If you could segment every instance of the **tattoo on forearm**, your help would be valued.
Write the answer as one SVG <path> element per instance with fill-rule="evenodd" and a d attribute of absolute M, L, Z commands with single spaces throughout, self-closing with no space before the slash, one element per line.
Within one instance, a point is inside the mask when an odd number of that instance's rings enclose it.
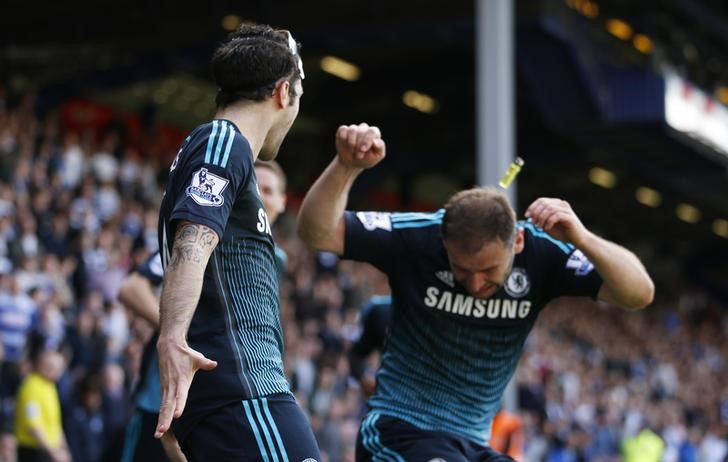
<path fill-rule="evenodd" d="M 188 223 L 179 226 L 176 232 L 171 259 L 169 263 L 169 269 L 177 269 L 182 263 L 191 262 L 202 265 L 206 265 L 207 259 L 214 248 L 217 244 L 218 240 L 217 234 L 207 226 Z"/>

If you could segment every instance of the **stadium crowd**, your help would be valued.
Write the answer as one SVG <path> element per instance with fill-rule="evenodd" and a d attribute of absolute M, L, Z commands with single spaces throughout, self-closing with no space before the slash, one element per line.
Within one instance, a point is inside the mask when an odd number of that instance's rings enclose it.
<path fill-rule="evenodd" d="M 116 129 L 78 133 L 65 129 L 56 114 L 36 115 L 32 93 L 12 101 L 0 91 L 0 397 L 1 408 L 0 461 L 16 461 L 16 447 L 28 442 L 16 432 L 22 409 L 16 407 L 19 389 L 34 368 L 31 360 L 48 350 L 60 352 L 57 391 L 71 461 L 118 460 L 124 429 L 131 412 L 132 393 L 139 374 L 142 349 L 153 330 L 144 320 L 132 316 L 116 299 L 123 278 L 157 248 L 157 221 L 166 161 L 125 144 L 123 133 Z M 545 310 L 529 340 L 515 379 L 519 406 L 522 461 L 722 462 L 728 459 L 728 348 L 728 307 L 694 286 L 658 280 L 658 299 L 645 311 L 627 315 L 603 304 L 561 300 Z M 353 462 L 356 435 L 367 397 L 357 382 L 350 377 L 346 353 L 360 333 L 359 310 L 372 295 L 387 293 L 382 275 L 366 265 L 342 261 L 327 253 L 313 254 L 295 237 L 292 210 L 276 226 L 276 239 L 288 255 L 287 275 L 281 285 L 281 310 L 286 346 L 285 368 L 299 401 L 309 413 L 322 451 L 330 462 Z M 377 354 L 370 359 L 368 375 L 376 369 Z"/>

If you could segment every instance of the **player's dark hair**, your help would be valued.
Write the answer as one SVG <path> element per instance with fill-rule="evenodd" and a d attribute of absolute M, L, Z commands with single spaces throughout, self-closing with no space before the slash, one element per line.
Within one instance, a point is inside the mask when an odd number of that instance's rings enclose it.
<path fill-rule="evenodd" d="M 281 193 L 285 193 L 287 186 L 287 179 L 285 174 L 283 170 L 279 164 L 274 160 L 264 161 L 257 159 L 254 164 L 254 167 L 259 167 L 267 169 L 273 172 L 277 176 L 279 180 L 280 190 Z"/>
<path fill-rule="evenodd" d="M 459 246 L 464 250 L 470 252 L 477 252 L 487 243 L 499 240 L 506 246 L 511 245 L 515 236 L 515 213 L 506 196 L 492 187 L 479 187 L 458 192 L 449 199 L 445 205 L 445 212 L 441 228 L 443 239 Z"/>
<path fill-rule="evenodd" d="M 244 24 L 229 35 L 228 40 L 219 46 L 212 57 L 212 72 L 219 89 L 216 99 L 217 106 L 223 108 L 242 100 L 261 101 L 270 96 L 279 80 L 284 78 L 290 80 L 289 94 L 295 97 L 294 81 L 300 77 L 298 67 L 298 58 L 288 46 L 288 32 L 274 29 L 266 25 Z"/>

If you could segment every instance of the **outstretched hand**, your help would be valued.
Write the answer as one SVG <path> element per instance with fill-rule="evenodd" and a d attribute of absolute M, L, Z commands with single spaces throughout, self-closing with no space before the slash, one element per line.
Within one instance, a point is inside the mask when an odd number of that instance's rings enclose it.
<path fill-rule="evenodd" d="M 374 126 L 370 126 L 364 122 L 358 125 L 343 125 L 339 127 L 336 133 L 336 141 L 335 143 L 340 162 L 349 167 L 366 169 L 372 167 L 381 161 L 386 156 L 386 148 L 379 129 Z"/>
<path fill-rule="evenodd" d="M 578 247 L 588 233 L 586 229 L 572 209 L 569 203 L 563 200 L 554 198 L 539 198 L 531 204 L 525 212 L 525 216 L 530 219 L 534 225 L 541 228 L 552 237 L 559 240 L 573 244 Z"/>
<path fill-rule="evenodd" d="M 157 348 L 159 360 L 162 398 L 158 421 L 155 433 L 155 438 L 161 438 L 170 427 L 173 418 L 179 418 L 184 410 L 190 385 L 195 374 L 198 370 L 210 371 L 217 366 L 217 362 L 209 359 L 197 351 L 184 344 L 170 341 L 164 341 L 160 339 L 157 344 Z"/>

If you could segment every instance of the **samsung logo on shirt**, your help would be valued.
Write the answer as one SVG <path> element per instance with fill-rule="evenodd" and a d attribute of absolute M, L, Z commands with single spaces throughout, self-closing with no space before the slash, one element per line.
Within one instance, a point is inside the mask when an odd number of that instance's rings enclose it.
<path fill-rule="evenodd" d="M 424 304 L 428 307 L 437 309 L 445 312 L 468 317 L 477 318 L 481 318 L 486 317 L 490 319 L 524 319 L 529 315 L 532 303 L 528 300 L 492 299 L 477 299 L 473 297 L 458 293 L 454 293 L 449 291 L 442 291 L 436 287 L 431 286 L 426 289 L 426 294 L 424 300 Z"/>

